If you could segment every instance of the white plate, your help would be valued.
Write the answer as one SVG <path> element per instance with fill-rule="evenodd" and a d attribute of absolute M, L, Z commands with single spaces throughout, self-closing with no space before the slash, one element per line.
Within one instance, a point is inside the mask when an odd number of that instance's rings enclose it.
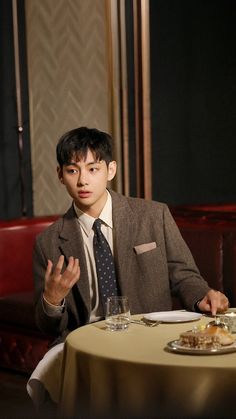
<path fill-rule="evenodd" d="M 165 323 L 176 323 L 193 321 L 198 320 L 202 317 L 202 313 L 190 312 L 183 310 L 174 310 L 172 311 L 155 312 L 146 314 L 142 317 L 144 317 L 149 320 L 156 320 Z"/>
<path fill-rule="evenodd" d="M 236 342 L 230 345 L 220 347 L 220 348 L 199 349 L 191 348 L 186 347 L 180 344 L 178 340 L 175 340 L 167 343 L 167 349 L 168 349 L 175 353 L 179 353 L 193 355 L 213 355 L 231 353 L 236 351 Z"/>

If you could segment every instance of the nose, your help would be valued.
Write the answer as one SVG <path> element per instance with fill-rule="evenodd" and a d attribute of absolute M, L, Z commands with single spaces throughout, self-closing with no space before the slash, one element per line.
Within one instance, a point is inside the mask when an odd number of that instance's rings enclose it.
<path fill-rule="evenodd" d="M 87 179 L 85 173 L 83 173 L 81 172 L 79 176 L 78 175 L 78 179 L 77 182 L 78 186 L 83 186 L 88 185 Z"/>

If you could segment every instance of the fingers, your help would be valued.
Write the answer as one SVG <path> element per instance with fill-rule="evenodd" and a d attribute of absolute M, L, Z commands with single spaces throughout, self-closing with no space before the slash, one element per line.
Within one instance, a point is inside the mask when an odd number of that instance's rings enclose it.
<path fill-rule="evenodd" d="M 211 312 L 212 315 L 215 316 L 217 312 L 223 312 L 227 310 L 229 306 L 229 302 L 227 298 L 224 294 L 219 291 L 214 291 L 216 290 L 211 289 L 201 301 L 199 304 L 199 309 L 204 312 Z"/>
<path fill-rule="evenodd" d="M 223 293 L 217 291 L 216 296 L 212 303 L 212 314 L 214 315 L 218 312 L 222 312 L 226 311 L 229 307 L 229 302 L 227 298 Z"/>
<path fill-rule="evenodd" d="M 217 312 L 223 312 L 227 310 L 229 306 L 229 302 L 226 296 L 222 293 L 220 291 L 210 290 L 208 294 L 210 309 L 211 313 L 215 316 Z"/>
<path fill-rule="evenodd" d="M 51 260 L 48 260 L 47 269 L 46 267 L 45 278 L 47 282 L 52 272 L 53 265 Z"/>
<path fill-rule="evenodd" d="M 218 311 L 222 312 L 226 311 L 229 307 L 229 301 L 228 299 L 224 294 L 220 293 L 221 294 L 220 298 L 220 302 L 219 306 Z"/>
<path fill-rule="evenodd" d="M 210 310 L 213 316 L 215 316 L 217 312 L 218 306 L 219 308 L 220 298 L 220 293 L 213 290 L 211 290 L 209 294 L 210 298 L 209 304 L 210 306 Z"/>
<path fill-rule="evenodd" d="M 49 302 L 54 305 L 59 305 L 60 303 L 66 296 L 75 283 L 79 280 L 80 275 L 80 271 L 79 262 L 78 258 L 70 257 L 66 268 L 63 273 L 64 260 L 64 256 L 62 254 L 59 258 L 54 270 L 52 260 L 48 260 L 48 262 L 45 274 L 45 279 L 44 296 L 47 300 Z"/>
<path fill-rule="evenodd" d="M 211 312 L 213 316 L 215 316 L 217 312 L 217 308 L 218 306 L 214 300 L 213 300 L 211 304 Z"/>
<path fill-rule="evenodd" d="M 70 257 L 69 260 L 67 267 L 64 272 L 62 276 L 62 279 L 66 282 L 67 282 L 69 286 L 71 286 L 79 279 L 80 273 L 79 261 L 78 258 Z"/>
<path fill-rule="evenodd" d="M 53 264 L 51 260 L 48 260 L 48 262 L 45 274 L 45 279 L 46 283 L 52 282 L 55 283 L 60 284 L 65 287 L 71 288 L 74 284 L 79 278 L 80 276 L 80 269 L 79 262 L 78 258 L 70 257 L 69 258 L 68 264 L 66 268 L 62 274 L 62 272 L 64 261 L 64 254 L 59 257 L 57 264 L 53 270 Z"/>
<path fill-rule="evenodd" d="M 54 276 L 57 277 L 61 276 L 61 272 L 63 267 L 64 261 L 64 255 L 60 255 L 59 259 L 58 260 L 57 264 L 54 270 Z"/>

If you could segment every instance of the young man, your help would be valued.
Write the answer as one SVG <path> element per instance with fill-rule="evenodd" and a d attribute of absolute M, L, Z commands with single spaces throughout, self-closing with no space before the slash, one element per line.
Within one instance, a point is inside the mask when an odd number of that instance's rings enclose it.
<path fill-rule="evenodd" d="M 65 186 L 73 201 L 72 205 L 68 212 L 38 236 L 35 244 L 33 261 L 36 296 L 36 318 L 39 328 L 45 332 L 55 336 L 59 341 L 63 341 L 68 333 L 74 329 L 89 322 L 96 321 L 104 317 L 93 245 L 94 232 L 93 227 L 94 221 L 99 218 L 102 224 L 101 230 L 107 241 L 114 256 L 118 293 L 129 298 L 131 314 L 168 310 L 172 309 L 171 294 L 179 297 L 186 309 L 214 313 L 228 309 L 228 300 L 224 294 L 211 289 L 201 276 L 187 247 L 166 205 L 161 203 L 123 196 L 107 188 L 107 183 L 113 179 L 116 173 L 116 163 L 112 157 L 111 136 L 98 130 L 81 127 L 68 132 L 62 136 L 57 145 L 58 175 L 59 179 Z"/>

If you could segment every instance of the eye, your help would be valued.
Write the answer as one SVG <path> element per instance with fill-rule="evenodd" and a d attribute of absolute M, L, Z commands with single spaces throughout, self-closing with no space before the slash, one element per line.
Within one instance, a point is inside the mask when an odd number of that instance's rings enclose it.
<path fill-rule="evenodd" d="M 79 173 L 77 172 L 79 171 L 74 168 L 67 168 L 66 171 L 68 174 L 74 174 Z"/>
<path fill-rule="evenodd" d="M 98 167 L 91 167 L 90 170 L 91 173 L 94 173 L 99 170 Z"/>

